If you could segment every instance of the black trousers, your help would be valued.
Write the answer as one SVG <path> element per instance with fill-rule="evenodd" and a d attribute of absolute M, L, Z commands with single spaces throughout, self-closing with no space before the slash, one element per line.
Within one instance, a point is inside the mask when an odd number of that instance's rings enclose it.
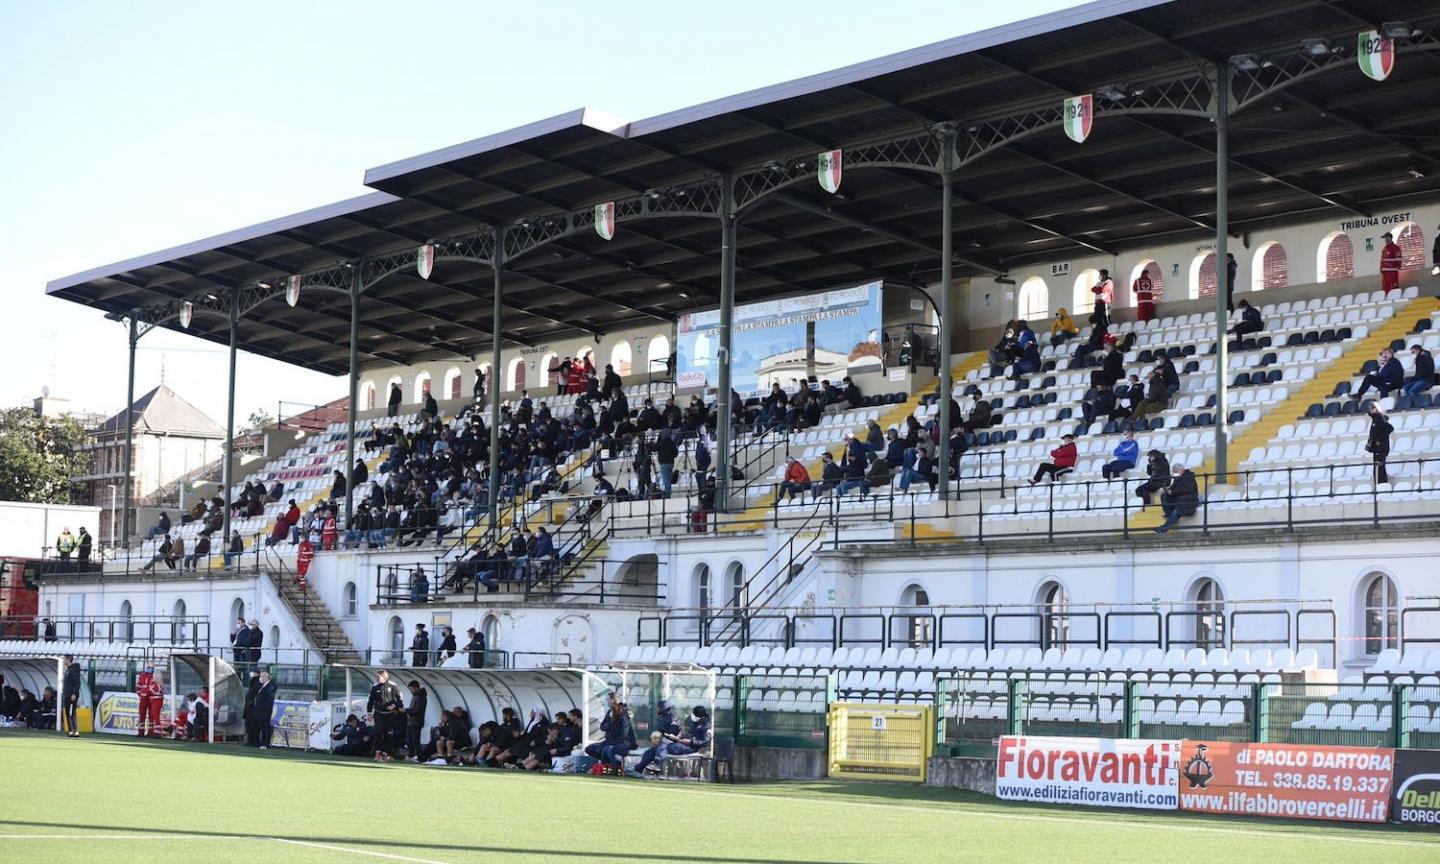
<path fill-rule="evenodd" d="M 390 739 L 390 732 L 391 726 L 390 717 L 377 711 L 373 714 L 374 728 L 374 742 L 376 751 L 390 752 L 392 748 L 392 743 Z"/>
<path fill-rule="evenodd" d="M 264 747 L 269 747 L 273 732 L 273 728 L 269 717 L 265 717 L 260 719 L 257 724 L 258 745 Z"/>
<path fill-rule="evenodd" d="M 421 747 L 421 724 L 407 722 L 406 731 L 406 747 L 408 756 L 414 758 L 418 758 Z"/>
<path fill-rule="evenodd" d="M 78 728 L 76 715 L 78 702 L 78 694 L 72 694 L 64 697 L 62 707 L 63 715 L 62 719 L 63 729 L 66 733 L 78 733 Z"/>
<path fill-rule="evenodd" d="M 1058 466 L 1053 463 L 1046 462 L 1041 464 L 1035 473 L 1032 483 L 1038 483 L 1043 477 L 1048 476 L 1053 480 L 1070 473 L 1073 469 L 1070 467 L 1062 467 Z"/>
<path fill-rule="evenodd" d="M 1388 457 L 1388 449 L 1377 451 L 1373 454 L 1374 466 L 1374 482 L 1377 484 L 1388 484 L 1388 477 L 1386 465 L 1386 461 Z"/>

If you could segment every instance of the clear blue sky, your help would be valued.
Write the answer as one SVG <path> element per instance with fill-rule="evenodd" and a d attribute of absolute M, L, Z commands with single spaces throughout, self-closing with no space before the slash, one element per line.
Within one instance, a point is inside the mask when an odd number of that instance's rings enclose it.
<path fill-rule="evenodd" d="M 0 344 L 0 407 L 30 402 L 45 385 L 80 409 L 118 411 L 124 403 L 126 353 L 123 327 L 92 310 L 43 296 L 50 279 L 363 193 L 362 175 L 370 167 L 584 106 L 633 120 L 1078 4 L 1056 0 L 784 3 L 737 0 L 727 3 L 462 2 L 323 0 L 237 3 L 0 1 L 0 280 L 6 313 Z M 223 424 L 226 358 L 222 347 L 159 330 L 141 341 L 137 394 L 164 380 Z M 239 421 L 259 407 L 274 413 L 277 400 L 319 404 L 344 394 L 344 381 L 241 353 L 237 407 Z"/>

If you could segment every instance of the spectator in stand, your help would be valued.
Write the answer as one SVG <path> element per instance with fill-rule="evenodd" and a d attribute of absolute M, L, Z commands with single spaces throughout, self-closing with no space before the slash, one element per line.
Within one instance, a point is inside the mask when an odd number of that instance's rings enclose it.
<path fill-rule="evenodd" d="M 1099 272 L 1099 280 L 1090 290 L 1095 297 L 1094 310 L 1094 316 L 1101 321 L 1108 327 L 1110 320 L 1109 310 L 1113 306 L 1114 284 L 1107 269 L 1102 268 Z"/>
<path fill-rule="evenodd" d="M 424 667 L 428 665 L 430 643 L 429 636 L 423 623 L 416 623 L 415 628 L 415 633 L 412 639 L 412 667 Z M 419 574 L 423 579 L 423 571 Z"/>
<path fill-rule="evenodd" d="M 1149 414 L 1162 412 L 1168 407 L 1169 395 L 1163 371 L 1160 367 L 1156 367 L 1149 376 L 1145 399 L 1137 406 L 1134 412 L 1135 419 L 1143 418 Z"/>
<path fill-rule="evenodd" d="M 421 732 L 424 723 L 428 699 L 427 693 L 417 680 L 411 680 L 408 685 L 411 695 L 410 704 L 405 708 L 406 728 L 406 747 L 407 761 L 419 762 Z"/>
<path fill-rule="evenodd" d="M 47 685 L 44 689 L 31 717 L 31 728 L 39 730 L 49 730 L 55 728 L 57 708 L 57 698 L 55 690 Z"/>
<path fill-rule="evenodd" d="M 1411 352 L 1414 359 L 1412 376 L 1406 378 L 1402 388 L 1402 392 L 1413 397 L 1435 385 L 1435 369 L 1433 355 L 1418 343 L 1411 346 Z M 81 548 L 84 549 L 84 530 L 82 527 L 82 539 Z M 82 562 L 85 557 L 82 553 Z"/>
<path fill-rule="evenodd" d="M 904 461 L 905 443 L 900 437 L 896 427 L 892 426 L 885 432 L 885 449 L 882 455 L 887 464 L 893 467 L 899 467 Z"/>
<path fill-rule="evenodd" d="M 1230 332 L 1238 339 L 1242 339 L 1246 335 L 1263 331 L 1264 324 L 1258 309 L 1250 304 L 1247 300 L 1241 298 L 1239 302 L 1240 318 Z"/>
<path fill-rule="evenodd" d="M 76 550 L 78 563 L 83 567 L 89 563 L 93 547 L 93 539 L 86 527 L 80 526 Z"/>
<path fill-rule="evenodd" d="M 655 445 L 655 452 L 659 470 L 663 497 L 667 499 L 671 496 L 675 462 L 678 455 L 678 447 L 672 435 L 667 431 L 661 431 Z"/>
<path fill-rule="evenodd" d="M 815 496 L 826 494 L 838 486 L 845 477 L 840 465 L 835 462 L 832 454 L 825 451 L 822 455 L 821 479 L 819 485 L 813 489 Z"/>
<path fill-rule="evenodd" d="M 150 561 L 140 569 L 144 572 L 151 571 L 156 563 L 164 561 L 169 569 L 174 570 L 174 560 L 172 553 L 174 542 L 167 531 Z"/>
<path fill-rule="evenodd" d="M 387 417 L 396 417 L 403 397 L 399 383 L 391 383 L 387 406 Z"/>
<path fill-rule="evenodd" d="M 927 434 L 917 442 L 917 447 L 907 448 L 902 458 L 899 487 L 902 492 L 907 492 L 912 482 L 926 482 L 933 493 L 937 485 L 938 475 L 935 469 L 935 444 Z"/>
<path fill-rule="evenodd" d="M 683 735 L 673 732 L 661 732 L 662 744 L 645 751 L 637 767 L 638 773 L 659 776 L 663 771 L 663 762 L 667 757 L 687 755 L 700 752 L 710 745 L 711 739 L 711 726 L 707 708 L 695 705 L 687 721 L 687 729 Z"/>
<path fill-rule="evenodd" d="M 1094 387 L 1086 396 L 1081 405 L 1082 415 L 1087 425 L 1092 424 L 1100 417 L 1111 418 L 1116 410 L 1116 398 L 1112 389 L 1109 385 L 1102 382 Z"/>
<path fill-rule="evenodd" d="M 1167 395 L 1167 401 L 1178 393 L 1181 387 L 1179 372 L 1171 357 L 1167 354 L 1158 360 L 1158 368 L 1163 378 Z"/>
<path fill-rule="evenodd" d="M 1125 433 L 1124 439 L 1116 447 L 1113 452 L 1113 460 L 1102 467 L 1102 474 L 1105 480 L 1119 479 L 1123 474 L 1137 466 L 1139 453 L 1139 446 L 1135 439 L 1134 431 L 1130 430 Z"/>
<path fill-rule="evenodd" d="M 1390 450 L 1390 436 L 1394 429 L 1387 417 L 1377 404 L 1371 403 L 1369 410 L 1371 423 L 1365 450 L 1372 455 L 1374 466 L 1374 481 L 1376 485 L 1389 483 L 1386 464 Z"/>
<path fill-rule="evenodd" d="M 269 503 L 275 503 L 280 501 L 283 495 L 284 489 L 284 485 L 278 478 L 270 487 L 266 495 Z"/>
<path fill-rule="evenodd" d="M 410 602 L 416 604 L 428 602 L 429 588 L 430 588 L 428 578 L 423 568 L 417 566 L 411 574 L 410 581 Z M 426 646 L 428 649 L 428 635 L 423 634 L 423 624 L 416 624 L 417 628 L 422 632 L 416 634 L 416 640 L 425 635 Z M 414 665 L 424 665 L 422 662 Z"/>
<path fill-rule="evenodd" d="M 843 390 L 843 398 L 851 409 L 860 408 L 863 402 L 863 398 L 860 390 L 850 377 L 846 376 L 843 380 L 844 385 Z"/>
<path fill-rule="evenodd" d="M 965 433 L 972 433 L 981 429 L 989 428 L 993 422 L 993 405 L 986 399 L 978 387 L 973 390 L 973 404 L 969 416 L 962 425 Z M 958 416 L 959 412 L 952 407 L 952 416 Z"/>
<path fill-rule="evenodd" d="M 1164 534 L 1182 518 L 1192 516 L 1197 512 L 1199 500 L 1197 482 L 1193 472 L 1182 465 L 1176 464 L 1172 471 L 1172 478 L 1169 488 L 1162 493 L 1162 510 L 1166 520 L 1154 530 L 1156 534 Z"/>
<path fill-rule="evenodd" d="M 377 674 L 377 681 L 370 691 L 366 710 L 369 714 L 374 730 L 375 761 L 389 761 L 393 745 L 394 731 L 403 711 L 403 704 L 401 692 L 390 680 L 388 671 L 382 669 Z"/>
<path fill-rule="evenodd" d="M 1227 310 L 1233 313 L 1235 309 L 1234 300 L 1234 294 L 1238 271 L 1238 264 L 1233 253 L 1227 253 L 1226 266 L 1226 300 Z"/>
<path fill-rule="evenodd" d="M 871 453 L 883 453 L 885 449 L 885 437 L 881 428 L 876 420 L 868 420 L 866 424 L 866 438 L 861 444 L 862 448 Z"/>
<path fill-rule="evenodd" d="M 1074 440 L 1074 435 L 1066 433 L 1062 437 L 1062 443 L 1050 452 L 1051 461 L 1043 463 L 1038 467 L 1030 483 L 1031 487 L 1035 485 L 1044 477 L 1048 477 L 1052 482 L 1073 471 L 1077 456 L 1077 450 Z"/>
<path fill-rule="evenodd" d="M 439 414 L 438 404 L 432 393 L 426 389 L 423 402 L 423 413 L 428 416 L 431 420 L 438 418 Z"/>
<path fill-rule="evenodd" d="M 483 368 L 477 367 L 475 371 L 475 381 L 472 390 L 472 400 L 477 403 L 482 402 L 485 391 L 485 373 Z"/>
<path fill-rule="evenodd" d="M 203 559 L 208 561 L 211 550 L 211 542 L 209 536 L 201 535 L 197 538 L 193 551 L 183 559 L 182 568 L 194 571 L 198 568 L 199 561 Z"/>
<path fill-rule="evenodd" d="M 869 485 L 865 478 L 868 461 L 866 457 L 868 453 L 863 444 L 855 437 L 854 433 L 846 433 L 846 444 L 841 466 L 844 480 L 836 487 L 836 496 L 843 496 L 853 489 L 859 489 L 862 497 L 869 493 Z"/>
<path fill-rule="evenodd" d="M 538 528 L 534 538 L 533 548 L 529 549 L 529 558 L 538 565 L 541 575 L 554 564 L 557 558 L 557 551 L 554 546 L 553 539 L 544 525 Z"/>
<path fill-rule="evenodd" d="M 467 664 L 470 669 L 483 669 L 485 664 L 486 641 L 483 633 L 472 627 L 467 629 L 469 640 L 464 649 L 467 655 Z"/>
<path fill-rule="evenodd" d="M 337 470 L 333 472 L 334 479 L 330 493 L 331 500 L 338 500 L 345 497 L 347 489 L 347 482 L 344 472 Z"/>
<path fill-rule="evenodd" d="M 877 489 L 887 487 L 893 478 L 891 470 L 883 456 L 873 453 L 868 453 L 868 467 L 865 479 L 867 486 L 871 489 Z M 955 459 L 959 459 L 959 453 L 955 453 Z"/>
<path fill-rule="evenodd" d="M 1132 284 L 1132 290 L 1135 296 L 1137 312 L 1137 320 L 1141 322 L 1147 322 L 1155 319 L 1155 300 L 1153 283 L 1148 274 L 1148 268 L 1143 268 Z"/>
<path fill-rule="evenodd" d="M 149 529 L 147 535 L 147 539 L 152 539 L 158 536 L 168 534 L 171 529 L 171 521 L 167 511 L 161 511 L 156 524 Z"/>
<path fill-rule="evenodd" d="M 1361 400 L 1369 388 L 1374 387 L 1379 391 L 1382 398 L 1388 397 L 1391 391 L 1399 389 L 1404 381 L 1404 372 L 1399 360 L 1395 358 L 1391 349 L 1387 347 L 1381 350 L 1378 357 L 1379 368 L 1375 373 L 1365 374 L 1360 387 L 1351 397 L 1355 401 Z"/>
<path fill-rule="evenodd" d="M 1066 341 L 1079 335 L 1079 329 L 1066 307 L 1059 307 L 1051 327 L 1051 345 L 1057 347 Z"/>
<path fill-rule="evenodd" d="M 1124 367 L 1124 357 L 1113 338 L 1104 342 L 1102 367 L 1091 373 L 1091 386 L 1097 386 L 1101 383 L 1109 384 L 1112 388 L 1117 382 L 1124 380 L 1125 376 Z"/>
<path fill-rule="evenodd" d="M 1018 358 L 1020 350 L 1018 339 L 1018 333 L 1012 325 L 1006 329 L 998 342 L 989 352 L 989 359 L 991 366 L 991 377 L 998 377 L 1002 375 L 1005 367 L 1014 362 Z"/>
<path fill-rule="evenodd" d="M 802 497 L 811 487 L 811 480 L 807 469 L 795 456 L 787 456 L 784 477 L 777 494 L 776 502 L 779 503 L 781 496 L 785 496 L 788 500 L 793 500 L 798 496 Z"/>
<path fill-rule="evenodd" d="M 1400 246 L 1394 242 L 1394 238 L 1392 232 L 1386 232 L 1381 236 L 1384 243 L 1380 256 L 1380 268 L 1382 288 L 1388 298 L 1390 292 L 1399 288 L 1399 279 L 1403 261 L 1403 254 Z"/>
<path fill-rule="evenodd" d="M 290 532 L 290 526 L 286 519 L 286 514 L 282 513 L 277 516 L 276 521 L 265 541 L 267 547 L 272 547 L 283 540 L 287 539 Z"/>

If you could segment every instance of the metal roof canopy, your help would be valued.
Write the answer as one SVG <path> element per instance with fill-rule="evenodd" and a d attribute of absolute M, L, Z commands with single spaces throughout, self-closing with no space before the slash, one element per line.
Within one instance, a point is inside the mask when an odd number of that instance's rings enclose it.
<path fill-rule="evenodd" d="M 147 325 L 177 327 L 179 301 L 196 300 L 189 333 L 226 344 L 229 291 L 245 292 L 236 338 L 247 351 L 337 374 L 346 372 L 350 302 L 341 263 L 367 258 L 360 307 L 360 362 L 409 363 L 478 353 L 490 345 L 492 226 L 506 226 L 503 341 L 523 345 L 614 328 L 716 305 L 720 266 L 719 201 L 731 189 L 739 209 L 738 302 L 824 288 L 853 279 L 933 280 L 940 270 L 939 122 L 957 139 L 954 227 L 956 275 L 984 275 L 1042 259 L 1214 235 L 1214 138 L 1206 66 L 1253 54 L 1253 69 L 1237 63 L 1229 137 L 1231 231 L 1239 234 L 1300 215 L 1367 214 L 1385 202 L 1440 188 L 1440 113 L 1425 99 L 1440 72 L 1435 5 L 1418 0 L 1360 4 L 1357 0 L 1103 0 L 1099 2 L 628 124 L 583 110 L 369 170 L 364 181 L 379 192 L 54 281 L 47 292 L 121 317 L 141 308 Z M 1355 33 L 1403 20 L 1421 31 L 1397 42 L 1395 71 L 1383 85 L 1367 80 L 1355 66 Z M 1055 127 L 1063 97 L 1094 92 L 1095 126 L 1086 144 L 1073 144 Z M 846 172 L 839 195 L 827 195 L 814 182 L 816 153 L 844 147 Z M 595 235 L 591 207 L 617 202 L 617 235 L 608 242 Z M 417 245 L 442 240 L 431 280 L 420 280 L 413 263 Z M 307 274 L 297 308 L 273 299 L 288 274 Z M 1301 40 L 1328 37 L 1335 53 L 1308 54 Z"/>

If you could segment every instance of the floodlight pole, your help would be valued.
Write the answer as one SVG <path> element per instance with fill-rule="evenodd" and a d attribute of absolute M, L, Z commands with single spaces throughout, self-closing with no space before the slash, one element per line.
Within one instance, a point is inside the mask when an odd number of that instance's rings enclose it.
<path fill-rule="evenodd" d="M 1216 397 L 1215 424 L 1215 482 L 1224 485 L 1228 479 L 1228 311 L 1227 300 L 1234 288 L 1229 282 L 1228 251 L 1228 122 L 1230 94 L 1231 70 L 1228 60 L 1223 59 L 1216 63 L 1214 113 L 1216 144 L 1216 207 L 1215 220 L 1216 242 Z"/>
<path fill-rule="evenodd" d="M 939 415 L 940 430 L 938 446 L 939 495 L 942 500 L 950 497 L 950 437 L 953 419 L 951 415 L 952 390 L 950 350 L 951 336 L 953 329 L 951 302 L 953 275 L 953 183 L 954 177 L 955 129 L 947 125 L 941 131 L 941 178 L 942 184 L 941 225 L 941 262 L 939 324 L 937 351 L 939 355 Z"/>
<path fill-rule="evenodd" d="M 492 342 L 490 384 L 490 427 L 488 508 L 490 528 L 497 543 L 499 539 L 498 512 L 498 497 L 501 483 L 499 455 L 500 383 L 502 315 L 502 300 L 505 230 L 503 224 L 494 228 L 493 275 Z"/>
<path fill-rule="evenodd" d="M 240 288 L 232 286 L 229 308 L 229 355 L 226 439 L 225 457 L 222 467 L 223 503 L 224 508 L 222 535 L 227 552 L 231 538 L 231 517 L 233 470 L 233 463 L 235 458 L 234 435 L 237 346 L 238 321 L 240 300 Z"/>
<path fill-rule="evenodd" d="M 138 329 L 137 312 L 132 311 L 129 317 L 129 331 L 128 335 L 129 353 L 127 395 L 125 411 L 125 448 L 123 456 L 125 480 L 124 487 L 124 506 L 121 516 L 123 522 L 122 543 L 127 549 L 130 535 L 130 514 L 132 505 L 133 435 L 134 418 L 133 413 L 137 343 L 139 338 Z M 112 511 L 112 539 L 114 534 L 114 515 Z"/>
<path fill-rule="evenodd" d="M 718 330 L 717 425 L 715 504 L 717 512 L 727 512 L 729 508 L 729 489 L 731 474 L 731 444 L 734 433 L 731 420 L 733 407 L 731 403 L 732 383 L 731 367 L 732 331 L 735 296 L 737 222 L 734 210 L 734 186 L 732 177 L 726 176 L 722 180 L 722 193 L 720 215 L 722 234 L 721 253 L 720 318 Z"/>
<path fill-rule="evenodd" d="M 359 304 L 365 260 L 361 258 L 354 263 L 350 292 L 349 373 L 349 391 L 347 415 L 347 457 L 345 517 L 346 531 L 353 530 L 354 493 L 356 456 L 355 447 L 355 434 L 358 392 L 358 346 Z"/>

